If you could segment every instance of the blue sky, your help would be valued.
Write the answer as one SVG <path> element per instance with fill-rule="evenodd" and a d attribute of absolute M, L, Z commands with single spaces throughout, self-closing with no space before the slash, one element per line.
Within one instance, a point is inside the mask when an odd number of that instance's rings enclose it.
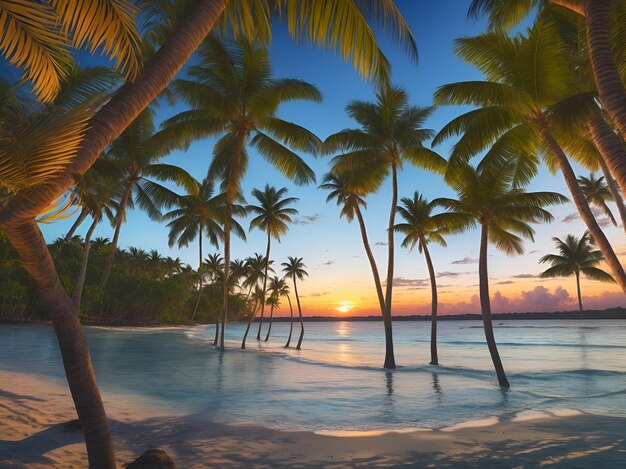
<path fill-rule="evenodd" d="M 377 314 L 371 276 L 364 254 L 357 226 L 339 218 L 339 208 L 325 203 L 325 194 L 314 185 L 303 187 L 294 186 L 251 150 L 251 163 L 244 184 L 246 197 L 254 186 L 261 188 L 267 183 L 289 189 L 289 195 L 299 198 L 298 208 L 300 215 L 284 239 L 273 247 L 273 258 L 280 263 L 288 256 L 302 256 L 309 269 L 310 278 L 302 286 L 303 300 L 313 314 L 335 314 L 338 307 L 356 314 Z M 415 63 L 380 33 L 381 43 L 393 67 L 393 83 L 406 89 L 414 105 L 429 106 L 436 86 L 456 81 L 480 79 L 478 72 L 457 58 L 452 51 L 454 38 L 479 34 L 485 29 L 484 21 L 466 19 L 468 0 L 442 0 L 435 2 L 397 0 L 397 4 L 414 34 L 419 48 L 419 64 Z M 283 27 L 279 25 L 275 28 L 271 54 L 276 77 L 302 78 L 318 86 L 324 97 L 323 104 L 291 103 L 281 108 L 280 116 L 304 126 L 323 138 L 341 129 L 355 126 L 344 113 L 345 104 L 352 99 L 374 100 L 373 85 L 360 78 L 352 66 L 331 52 L 312 46 L 298 46 L 291 40 Z M 556 223 L 536 227 L 536 243 L 527 243 L 527 256 L 508 258 L 491 247 L 490 268 L 493 295 L 499 294 L 494 310 L 533 310 L 570 309 L 575 292 L 572 280 L 562 279 L 546 282 L 528 276 L 542 271 L 536 260 L 552 249 L 551 237 L 569 233 L 582 234 L 584 226 L 578 219 L 568 223 L 560 221 L 575 211 L 572 204 L 554 209 Z M 472 231 L 450 238 L 447 249 L 433 247 L 433 256 L 441 287 L 441 301 L 449 312 L 476 311 L 478 232 Z M 429 295 L 425 282 L 427 275 L 423 259 L 417 253 L 398 249 L 395 278 L 400 278 L 396 295 L 398 311 L 404 314 L 427 312 Z M 170 249 L 167 245 L 167 231 L 164 225 L 151 221 L 142 213 L 136 210 L 130 214 L 121 234 L 121 247 L 138 246 L 147 249 L 155 249 L 197 266 L 196 246 Z M 386 245 L 375 245 L 386 240 L 386 228 L 390 199 L 390 186 L 386 183 L 378 193 L 368 197 L 366 220 L 381 272 L 386 264 Z M 429 198 L 454 195 L 438 176 L 408 166 L 399 177 L 400 196 L 409 196 L 417 189 Z M 182 166 L 199 179 L 203 178 L 210 160 L 212 140 L 198 141 L 185 152 L 175 152 L 163 161 Z M 583 284 L 597 297 L 597 306 L 625 304 L 623 296 L 615 287 L 587 282 Z M 234 241 L 233 258 L 242 258 L 265 249 L 265 237 L 257 231 L 249 234 L 247 243 Z M 530 190 L 554 190 L 568 195 L 562 177 L 549 175 L 544 168 L 530 186 Z M 437 130 L 460 113 L 458 108 L 439 108 L 428 121 L 428 127 Z M 605 230 L 619 252 L 625 251 L 623 229 L 610 227 Z M 52 240 L 66 232 L 70 221 L 43 227 L 46 238 Z M 329 157 L 316 159 L 305 156 L 320 180 L 327 170 Z M 162 105 L 157 115 L 160 120 L 170 117 L 183 108 Z M 112 237 L 112 228 L 104 223 L 97 229 L 96 236 Z M 452 141 L 436 148 L 445 158 Z"/>

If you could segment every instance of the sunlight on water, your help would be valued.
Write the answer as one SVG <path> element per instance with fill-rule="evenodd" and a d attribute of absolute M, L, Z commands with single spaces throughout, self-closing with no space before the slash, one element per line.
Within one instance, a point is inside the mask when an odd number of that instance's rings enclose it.
<path fill-rule="evenodd" d="M 439 339 L 440 367 L 429 366 L 429 323 L 406 321 L 393 324 L 398 369 L 392 372 L 382 369 L 384 346 L 382 322 L 344 322 L 307 323 L 302 351 L 284 348 L 290 324 L 274 323 L 270 343 L 249 340 L 247 352 L 239 350 L 244 324 L 228 324 L 227 352 L 223 354 L 212 348 L 214 326 L 183 328 L 86 328 L 98 380 L 104 392 L 130 395 L 179 411 L 192 413 L 210 420 L 240 424 L 251 423 L 280 428 L 316 430 L 322 432 L 375 432 L 383 429 L 444 428 L 490 422 L 494 419 L 528 419 L 581 412 L 626 416 L 626 324 L 619 321 L 509 321 L 496 325 L 496 338 L 512 387 L 508 392 L 498 388 L 479 321 L 441 321 Z M 50 326 L 2 325 L 0 329 L 0 368 L 64 378 L 56 341 Z M 300 327 L 293 327 L 296 340 Z"/>

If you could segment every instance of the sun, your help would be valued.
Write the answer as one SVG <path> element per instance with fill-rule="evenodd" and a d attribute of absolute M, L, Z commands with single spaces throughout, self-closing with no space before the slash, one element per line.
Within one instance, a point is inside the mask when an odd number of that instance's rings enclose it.
<path fill-rule="evenodd" d="M 352 303 L 348 301 L 341 301 L 336 309 L 338 312 L 345 313 L 349 312 L 353 307 Z"/>

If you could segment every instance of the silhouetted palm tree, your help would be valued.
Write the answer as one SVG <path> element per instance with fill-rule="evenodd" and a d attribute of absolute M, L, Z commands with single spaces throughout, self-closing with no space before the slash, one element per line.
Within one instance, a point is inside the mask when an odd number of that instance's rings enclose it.
<path fill-rule="evenodd" d="M 296 297 L 301 327 L 301 331 L 296 349 L 300 350 L 304 335 L 304 325 L 301 306 L 297 288 L 297 279 L 302 280 L 309 274 L 305 271 L 306 267 L 302 261 L 302 258 L 292 257 L 288 257 L 288 261 L 281 264 L 283 267 L 284 274 L 292 279 L 294 287 L 294 292 Z"/>

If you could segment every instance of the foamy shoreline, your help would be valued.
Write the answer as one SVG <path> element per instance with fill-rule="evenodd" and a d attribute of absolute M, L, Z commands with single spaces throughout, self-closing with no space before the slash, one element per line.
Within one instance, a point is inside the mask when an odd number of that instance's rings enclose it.
<path fill-rule="evenodd" d="M 448 467 L 511 467 L 515 466 L 578 467 L 623 467 L 626 462 L 626 447 L 623 436 L 626 432 L 626 419 L 581 414 L 564 416 L 542 412 L 525 412 L 507 418 L 468 422 L 439 430 L 395 429 L 390 431 L 328 432 L 281 431 L 255 426 L 207 424 L 207 417 L 172 413 L 161 406 L 152 406 L 130 396 L 105 393 L 104 399 L 114 436 L 120 468 L 146 449 L 160 446 L 171 454 L 180 467 L 332 467 L 413 465 L 420 467 L 430 464 Z M 19 461 L 30 468 L 69 467 L 86 467 L 86 456 L 81 432 L 67 428 L 63 423 L 76 418 L 67 388 L 53 379 L 18 372 L 0 371 L 0 467 L 17 467 L 14 462 Z"/>

